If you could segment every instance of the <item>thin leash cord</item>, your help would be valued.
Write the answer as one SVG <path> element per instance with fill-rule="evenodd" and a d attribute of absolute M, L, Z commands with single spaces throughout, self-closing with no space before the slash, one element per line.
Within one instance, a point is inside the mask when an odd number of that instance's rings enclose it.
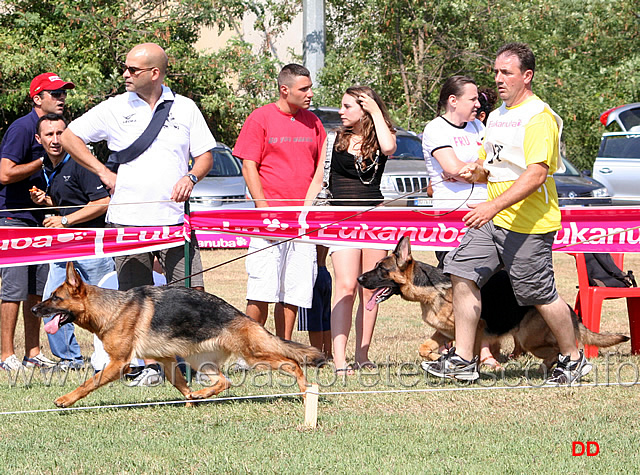
<path fill-rule="evenodd" d="M 312 229 L 302 234 L 293 237 L 278 241 L 270 245 L 231 259 L 202 270 L 202 271 L 172 281 L 163 285 L 172 285 L 183 281 L 189 278 L 202 274 L 244 258 L 280 245 L 289 242 L 325 229 L 331 226 L 338 224 L 342 222 L 364 214 L 380 207 L 406 198 L 411 195 L 417 192 L 414 190 L 389 201 L 384 201 L 374 206 L 339 220 L 317 228 Z M 419 193 L 426 190 L 428 185 L 416 191 Z M 456 209 L 465 204 L 471 196 L 471 193 L 468 198 Z M 443 180 L 435 184 L 444 182 L 449 180 Z M 452 211 L 443 214 L 448 214 Z"/>
<path fill-rule="evenodd" d="M 359 396 L 367 394 L 411 394 L 426 393 L 496 391 L 501 390 L 521 390 L 544 389 L 549 390 L 585 388 L 596 388 L 616 386 L 627 388 L 640 385 L 638 380 L 627 382 L 615 382 L 593 383 L 562 386 L 526 385 L 528 386 L 511 385 L 492 387 L 494 386 L 473 386 L 442 388 L 407 389 L 376 390 L 323 392 L 318 394 L 323 397 L 332 396 Z M 179 400 L 121 404 L 43 409 L 38 409 L 19 411 L 8 411 L 0 412 L 0 416 L 34 414 L 61 412 L 72 412 L 105 409 L 128 409 L 132 408 L 177 405 L 183 405 L 190 402 L 195 404 L 234 401 L 295 397 L 301 396 L 306 393 L 292 393 L 268 394 L 245 396 L 235 396 L 194 400 Z"/>
<path fill-rule="evenodd" d="M 635 226 L 606 234 L 594 236 L 586 240 L 568 244 L 558 247 L 551 249 L 554 251 L 559 251 L 559 250 L 583 244 L 587 244 L 593 241 L 599 240 L 603 238 L 609 237 L 635 230 L 640 229 L 640 226 Z"/>

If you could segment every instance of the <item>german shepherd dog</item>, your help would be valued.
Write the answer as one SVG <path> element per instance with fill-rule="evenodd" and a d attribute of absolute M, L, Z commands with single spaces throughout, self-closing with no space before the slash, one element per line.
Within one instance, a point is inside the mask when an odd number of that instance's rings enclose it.
<path fill-rule="evenodd" d="M 189 400 L 205 399 L 217 394 L 231 386 L 221 371 L 222 366 L 230 356 L 241 356 L 250 365 L 261 363 L 294 375 L 301 392 L 305 392 L 307 386 L 300 364 L 318 365 L 324 361 L 323 354 L 315 348 L 274 336 L 256 322 L 220 298 L 201 291 L 175 286 L 161 287 L 143 286 L 124 291 L 104 289 L 84 283 L 72 264 L 68 262 L 66 270 L 66 281 L 46 300 L 33 307 L 34 314 L 40 317 L 53 317 L 44 330 L 54 334 L 61 325 L 72 322 L 99 336 L 111 362 L 100 372 L 73 391 L 55 400 L 57 407 L 68 407 L 97 388 L 118 379 L 127 371 L 132 357 L 154 359 L 163 364 L 169 380 Z M 194 392 L 190 390 L 183 375 L 177 368 L 176 355 L 183 357 L 190 365 L 208 376 L 213 385 Z"/>
<path fill-rule="evenodd" d="M 452 287 L 450 278 L 437 268 L 412 258 L 409 238 L 403 237 L 392 254 L 379 261 L 374 269 L 359 276 L 358 281 L 363 287 L 376 291 L 366 306 L 371 308 L 396 294 L 409 301 L 420 302 L 423 321 L 435 329 L 435 333 L 420 346 L 419 353 L 425 359 L 436 360 L 439 356 L 438 348 L 454 339 L 454 320 L 452 302 Z M 501 337 L 509 334 L 513 335 L 517 345 L 541 359 L 548 369 L 556 361 L 559 351 L 557 342 L 549 327 L 534 306 L 518 306 L 507 272 L 498 272 L 481 288 L 482 309 L 476 340 L 476 354 L 484 336 L 491 341 L 498 341 Z M 576 336 L 581 343 L 603 347 L 607 347 L 630 340 L 623 334 L 595 333 L 585 327 L 572 309 L 571 314 Z"/>

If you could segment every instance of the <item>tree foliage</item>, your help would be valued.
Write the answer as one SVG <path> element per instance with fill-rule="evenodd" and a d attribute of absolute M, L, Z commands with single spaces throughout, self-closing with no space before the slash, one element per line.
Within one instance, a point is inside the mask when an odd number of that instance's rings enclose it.
<path fill-rule="evenodd" d="M 67 101 L 69 114 L 75 117 L 101 101 L 124 90 L 120 67 L 128 50 L 137 43 L 153 41 L 164 47 L 170 59 L 167 84 L 177 92 L 193 99 L 198 103 L 213 131 L 216 138 L 233 143 L 247 114 L 257 106 L 271 99 L 275 89 L 276 65 L 269 53 L 254 55 L 249 45 L 238 40 L 231 41 L 225 48 L 215 53 L 201 54 L 193 48 L 203 25 L 216 25 L 222 28 L 252 9 L 261 14 L 252 3 L 241 0 L 222 0 L 215 3 L 205 0 L 147 0 L 140 2 L 115 0 L 6 0 L 0 19 L 0 46 L 4 52 L 0 59 L 0 106 L 3 131 L 14 119 L 29 111 L 28 89 L 31 79 L 39 73 L 52 71 L 76 84 L 76 88 Z"/>
<path fill-rule="evenodd" d="M 568 156 L 580 167 L 590 167 L 596 152 L 602 128 L 598 120 L 599 114 L 610 107 L 640 100 L 636 71 L 640 65 L 640 8 L 637 3 L 623 0 L 537 0 L 522 3 L 506 0 L 357 0 L 347 3 L 332 1 L 329 5 L 326 66 L 321 76 L 322 87 L 316 97 L 324 105 L 338 105 L 345 87 L 356 83 L 372 85 L 383 96 L 398 124 L 419 132 L 434 116 L 439 88 L 446 78 L 457 73 L 474 76 L 481 87 L 493 85 L 492 64 L 496 50 L 504 43 L 516 41 L 529 43 L 536 55 L 537 65 L 533 90 L 564 118 Z"/>
<path fill-rule="evenodd" d="M 524 3 L 505 0 L 328 0 L 326 66 L 322 72 L 314 101 L 319 105 L 338 105 L 344 89 L 353 84 L 369 84 L 381 94 L 398 124 L 419 132 L 435 115 L 435 106 L 441 83 L 452 74 L 474 75 L 480 86 L 493 86 L 492 64 L 496 50 L 505 42 L 520 41 L 530 44 L 538 61 L 533 90 L 564 118 L 568 156 L 580 167 L 589 167 L 596 152 L 602 128 L 597 118 L 605 109 L 640 99 L 637 71 L 640 64 L 640 6 L 627 0 L 532 0 Z M 279 34 L 301 7 L 299 0 L 112 0 L 5 0 L 0 11 L 0 128 L 5 131 L 8 124 L 31 108 L 27 96 L 30 80 L 40 72 L 53 71 L 73 81 L 78 87 L 68 98 L 68 114 L 76 116 L 107 97 L 123 91 L 119 65 L 132 45 L 151 40 L 164 46 L 171 60 L 167 82 L 174 90 L 197 101 L 216 137 L 232 145 L 245 118 L 254 108 L 276 97 L 275 79 L 278 66 L 272 50 L 272 38 Z M 259 54 L 252 54 L 250 45 L 232 39 L 222 51 L 203 54 L 193 48 L 203 25 L 229 26 L 249 12 L 256 14 L 256 28 L 265 32 L 265 42 Z"/>

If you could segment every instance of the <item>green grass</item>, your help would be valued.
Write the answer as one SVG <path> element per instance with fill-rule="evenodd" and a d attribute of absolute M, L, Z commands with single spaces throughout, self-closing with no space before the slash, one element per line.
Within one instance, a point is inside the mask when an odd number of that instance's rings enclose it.
<path fill-rule="evenodd" d="M 382 304 L 371 351 L 372 358 L 380 364 L 380 374 L 354 376 L 332 382 L 334 376 L 330 369 L 308 369 L 308 378 L 321 384 L 317 429 L 304 428 L 304 407 L 299 395 L 215 402 L 188 408 L 181 406 L 122 407 L 102 410 L 96 406 L 179 400 L 179 393 L 168 384 L 155 388 L 129 388 L 119 381 L 100 389 L 75 405 L 95 407 L 89 410 L 0 415 L 0 470 L 9 473 L 308 473 L 499 473 L 636 473 L 639 447 L 638 387 L 602 386 L 593 388 L 586 383 L 605 383 L 608 364 L 610 381 L 616 382 L 618 368 L 623 381 L 635 381 L 640 358 L 630 355 L 629 342 L 612 349 L 612 355 L 595 359 L 599 373 L 587 376 L 584 388 L 496 388 L 522 383 L 523 366 L 531 367 L 531 385 L 543 381 L 534 358 L 522 357 L 507 369 L 505 379 L 494 380 L 488 373 L 477 386 L 435 383 L 416 371 L 418 345 L 429 331 L 420 320 L 418 306 L 395 298 Z M 12 386 L 6 373 L 0 373 L 0 412 L 53 409 L 53 399 L 75 388 L 81 375 L 73 373 L 66 382 L 53 379 L 50 384 L 37 372 L 29 385 L 21 378 Z M 231 373 L 234 387 L 222 394 L 222 398 L 298 392 L 290 379 L 279 374 Z M 206 275 L 207 289 L 243 309 L 245 286 L 244 261 L 239 261 Z M 555 256 L 560 293 L 570 304 L 575 298 L 575 266 L 571 257 Z M 629 333 L 624 301 L 606 302 L 602 330 Z M 596 441 L 601 448 L 598 457 L 571 457 L 572 441 Z M 244 251 L 205 251 L 205 265 L 215 265 Z M 422 392 L 364 394 L 358 392 L 373 390 L 398 390 L 403 388 L 429 390 Z M 84 354 L 90 354 L 90 334 L 77 331 Z M 624 268 L 639 269 L 640 258 L 630 257 Z M 420 259 L 431 262 L 431 253 L 417 253 Z M 295 333 L 295 339 L 306 342 L 306 334 Z M 505 342 L 503 353 L 509 352 L 510 341 Z"/>

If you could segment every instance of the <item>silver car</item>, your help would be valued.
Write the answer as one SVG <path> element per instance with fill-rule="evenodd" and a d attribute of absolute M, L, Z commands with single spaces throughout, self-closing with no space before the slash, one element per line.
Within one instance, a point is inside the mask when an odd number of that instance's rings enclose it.
<path fill-rule="evenodd" d="M 633 103 L 616 107 L 603 112 L 600 116 L 600 120 L 603 125 L 608 126 L 614 123 L 618 125 L 623 132 L 640 132 L 640 103 Z"/>
<path fill-rule="evenodd" d="M 635 205 L 640 204 L 640 187 L 638 187 L 638 179 L 640 171 L 640 103 L 633 103 L 607 110 L 600 116 L 600 120 L 606 127 L 615 123 L 621 132 L 609 132 L 602 135 L 600 146 L 593 167 L 593 177 L 604 185 L 609 190 L 614 205 Z"/>
<path fill-rule="evenodd" d="M 213 157 L 213 167 L 203 179 L 195 185 L 190 198 L 190 209 L 196 211 L 209 210 L 222 207 L 229 208 L 255 208 L 254 202 L 248 199 L 248 190 L 242 174 L 242 167 L 240 161 L 232 155 L 230 148 L 223 144 L 219 144 L 211 150 Z"/>

